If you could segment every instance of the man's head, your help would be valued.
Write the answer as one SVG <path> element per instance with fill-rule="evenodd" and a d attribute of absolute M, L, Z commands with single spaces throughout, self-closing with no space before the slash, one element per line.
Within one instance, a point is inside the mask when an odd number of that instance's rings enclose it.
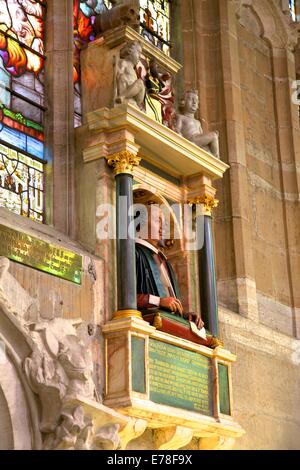
<path fill-rule="evenodd" d="M 120 58 L 122 59 L 126 59 L 132 62 L 132 63 L 135 67 L 137 65 L 141 57 L 142 49 L 141 45 L 138 41 L 134 40 L 133 41 L 129 41 L 120 51 Z"/>
<path fill-rule="evenodd" d="M 191 113 L 195 114 L 197 111 L 199 107 L 199 99 L 198 92 L 195 90 L 187 90 L 184 95 L 183 104 L 184 112 Z"/>
<path fill-rule="evenodd" d="M 156 204 L 146 204 L 140 212 L 139 210 L 139 216 L 137 220 L 140 227 L 140 233 L 139 231 L 140 238 L 146 239 L 155 245 L 159 244 L 163 241 L 164 233 L 163 227 L 164 229 L 165 219 L 164 214 L 161 208 Z"/>

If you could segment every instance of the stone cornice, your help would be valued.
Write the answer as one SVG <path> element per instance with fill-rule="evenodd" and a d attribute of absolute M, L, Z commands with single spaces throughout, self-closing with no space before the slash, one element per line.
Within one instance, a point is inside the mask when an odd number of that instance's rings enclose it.
<path fill-rule="evenodd" d="M 116 107 L 113 109 L 103 108 L 87 114 L 87 120 L 89 128 L 94 137 L 94 155 L 97 155 L 95 137 L 97 132 L 101 141 L 101 149 L 106 151 L 107 147 L 103 143 L 103 134 L 111 134 L 115 130 L 126 129 L 131 131 L 134 136 L 135 145 L 139 145 L 144 159 L 176 176 L 189 176 L 202 173 L 210 176 L 212 180 L 221 178 L 229 166 L 225 163 L 160 123 L 155 121 L 137 108 L 129 104 Z M 84 159 L 87 161 L 86 157 L 89 152 L 89 148 L 84 149 Z M 98 152 L 98 158 L 106 157 L 109 155 Z"/>

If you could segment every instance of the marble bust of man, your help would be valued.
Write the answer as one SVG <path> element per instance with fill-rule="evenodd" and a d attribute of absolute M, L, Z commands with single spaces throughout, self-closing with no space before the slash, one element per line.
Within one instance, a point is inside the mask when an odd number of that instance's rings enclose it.
<path fill-rule="evenodd" d="M 145 310 L 157 307 L 182 317 L 194 323 L 200 331 L 203 328 L 204 324 L 200 316 L 193 312 L 189 313 L 185 312 L 181 301 L 181 296 L 178 285 L 176 275 L 171 264 L 161 250 L 163 243 L 163 229 L 164 217 L 162 211 L 157 207 L 151 205 L 147 207 L 148 220 L 141 220 L 140 224 L 146 227 L 147 238 L 141 236 L 136 239 L 136 262 L 137 284 L 137 303 L 138 309 Z"/>
<path fill-rule="evenodd" d="M 190 90 L 185 92 L 183 103 L 183 113 L 177 115 L 176 131 L 181 135 L 198 146 L 209 152 L 215 157 L 220 158 L 219 151 L 219 134 L 217 131 L 204 134 L 200 121 L 194 118 L 199 106 L 199 101 L 198 92 L 194 90 Z"/>
<path fill-rule="evenodd" d="M 120 58 L 116 64 L 115 83 L 116 81 L 115 100 L 115 104 L 130 103 L 135 106 L 140 107 L 144 100 L 145 94 L 145 85 L 142 79 L 137 77 L 136 67 L 141 57 L 142 49 L 141 44 L 137 41 L 129 41 L 120 51 Z"/>

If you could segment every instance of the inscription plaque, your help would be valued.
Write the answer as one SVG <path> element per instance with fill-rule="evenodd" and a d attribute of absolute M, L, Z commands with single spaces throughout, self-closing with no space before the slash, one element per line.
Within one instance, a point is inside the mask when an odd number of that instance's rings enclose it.
<path fill-rule="evenodd" d="M 213 416 L 212 364 L 209 358 L 198 353 L 191 351 L 150 338 L 149 345 L 150 390 L 150 399 L 157 403 L 176 407 L 194 411 L 206 415 Z"/>
<path fill-rule="evenodd" d="M 44 241 L 2 225 L 0 225 L 0 255 L 9 259 L 27 266 L 36 269 L 72 282 L 77 284 L 81 284 L 82 265 L 82 256 L 48 243 Z"/>

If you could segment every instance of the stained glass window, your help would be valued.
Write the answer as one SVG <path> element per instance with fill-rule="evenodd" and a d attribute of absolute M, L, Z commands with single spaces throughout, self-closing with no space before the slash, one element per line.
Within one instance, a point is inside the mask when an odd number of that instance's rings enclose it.
<path fill-rule="evenodd" d="M 43 222 L 43 211 L 44 137 L 44 42 L 44 22 L 46 6 L 46 2 L 41 0 L 0 0 L 0 205 L 8 208 L 15 212 L 39 221 Z"/>
<path fill-rule="evenodd" d="M 300 8 L 300 4 L 299 0 L 289 0 L 290 11 L 293 21 L 297 21 L 297 9 Z"/>
<path fill-rule="evenodd" d="M 80 52 L 83 47 L 95 39 L 94 31 L 93 27 L 96 15 L 106 11 L 112 7 L 112 3 L 108 0 L 74 0 L 73 7 L 74 33 L 74 65 L 73 69 L 74 87 L 74 109 L 75 113 L 74 118 L 74 123 L 75 127 L 81 125 L 81 103 L 80 80 Z"/>
<path fill-rule="evenodd" d="M 141 31 L 142 36 L 169 55 L 170 49 L 170 0 L 140 0 L 140 9 Z"/>

